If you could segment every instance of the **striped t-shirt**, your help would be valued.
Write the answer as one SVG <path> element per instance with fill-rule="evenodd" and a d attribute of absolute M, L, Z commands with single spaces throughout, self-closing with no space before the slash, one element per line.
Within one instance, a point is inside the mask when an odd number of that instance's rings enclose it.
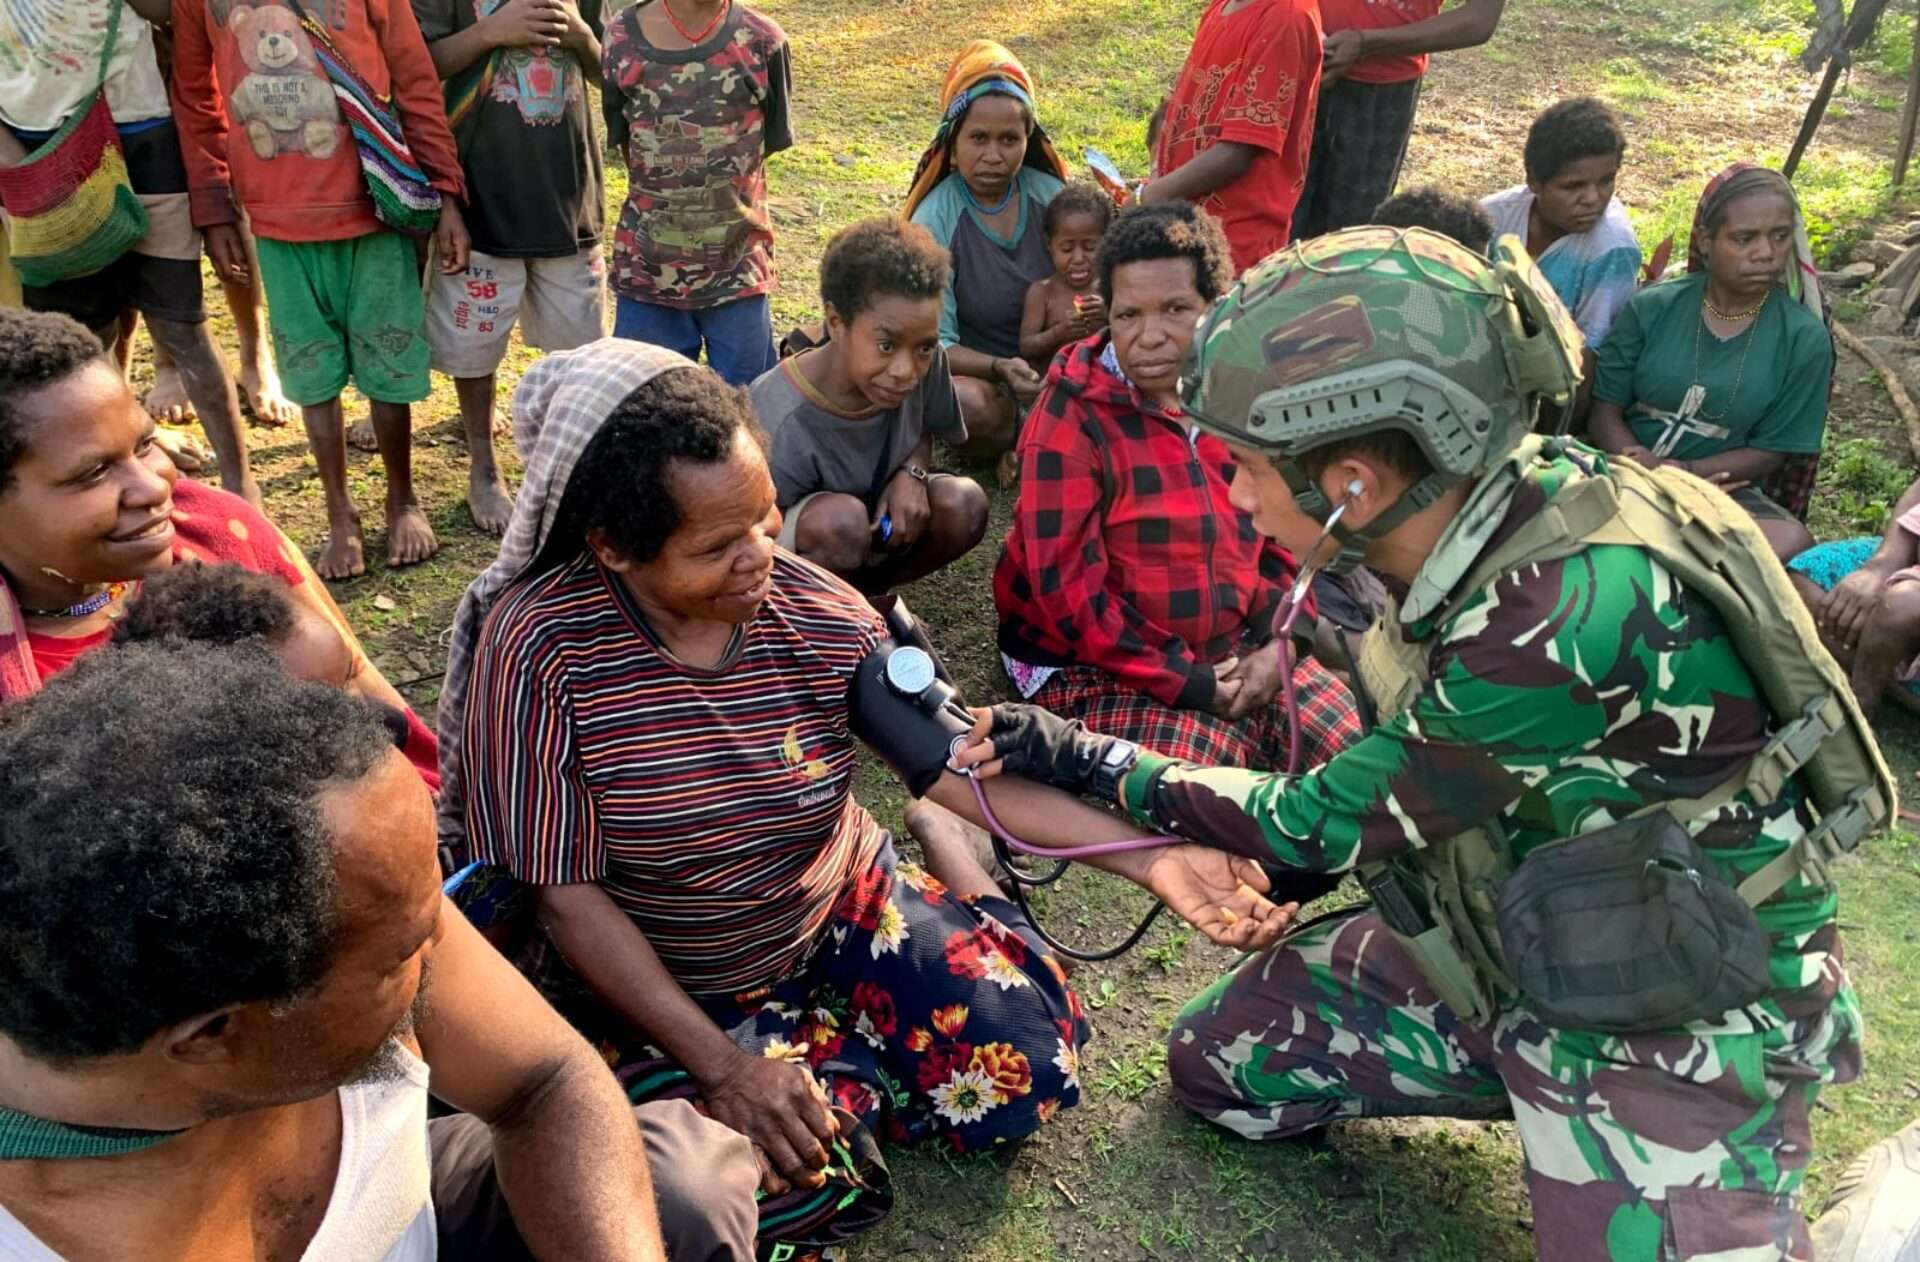
<path fill-rule="evenodd" d="M 735 994 L 772 984 L 799 970 L 851 877 L 869 867 L 882 841 L 881 829 L 849 792 L 855 756 L 844 694 L 852 671 L 885 634 L 879 618 L 859 595 L 834 576 L 784 551 L 776 554 L 771 592 L 722 665 L 708 670 L 680 663 L 661 646 L 620 581 L 589 556 L 510 588 L 489 613 L 476 646 L 463 749 L 471 852 L 532 884 L 598 883 L 640 928 L 676 980 L 691 993 Z"/>

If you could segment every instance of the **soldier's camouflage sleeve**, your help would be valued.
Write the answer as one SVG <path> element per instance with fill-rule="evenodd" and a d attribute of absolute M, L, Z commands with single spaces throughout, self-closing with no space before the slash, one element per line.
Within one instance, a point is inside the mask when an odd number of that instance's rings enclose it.
<path fill-rule="evenodd" d="M 1508 577 L 1467 599 L 1434 636 L 1430 680 L 1407 709 L 1316 770 L 1295 777 L 1230 768 L 1198 768 L 1145 753 L 1120 786 L 1121 803 L 1142 823 L 1247 855 L 1306 870 L 1343 871 L 1358 863 L 1441 840 L 1499 816 L 1516 851 L 1614 819 L 1650 800 L 1705 792 L 1754 753 L 1765 738 L 1768 712 L 1712 610 L 1686 596 L 1667 572 L 1636 548 L 1600 547 Z"/>

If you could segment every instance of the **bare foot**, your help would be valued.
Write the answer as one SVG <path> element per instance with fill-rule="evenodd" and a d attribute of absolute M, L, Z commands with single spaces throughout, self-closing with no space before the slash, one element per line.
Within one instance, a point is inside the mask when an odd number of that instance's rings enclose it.
<path fill-rule="evenodd" d="M 1002 489 L 1011 488 L 1018 479 L 1018 461 L 1014 452 L 1010 450 L 1000 456 L 996 472 L 998 484 Z"/>
<path fill-rule="evenodd" d="M 955 892 L 964 896 L 999 895 L 1003 892 L 989 874 L 997 861 L 988 833 L 930 799 L 913 800 L 903 813 L 906 829 L 920 844 L 928 871 Z"/>
<path fill-rule="evenodd" d="M 197 412 L 187 394 L 178 370 L 170 363 L 156 365 L 154 386 L 145 398 L 145 409 L 158 423 L 169 425 L 184 425 L 197 419 Z"/>
<path fill-rule="evenodd" d="M 275 429 L 288 425 L 299 415 L 299 408 L 283 396 L 276 370 L 270 363 L 243 366 L 238 383 L 244 399 L 258 424 Z"/>
<path fill-rule="evenodd" d="M 419 563 L 434 555 L 439 546 L 433 530 L 424 512 L 415 504 L 409 504 L 395 513 L 390 507 L 387 555 L 387 562 L 390 567 L 400 567 Z"/>
<path fill-rule="evenodd" d="M 490 535 L 500 536 L 505 531 L 511 519 L 513 502 L 497 469 L 484 472 L 478 468 L 470 469 L 467 503 L 476 526 Z"/>
<path fill-rule="evenodd" d="M 376 452 L 379 446 L 377 433 L 372 420 L 370 415 L 348 429 L 346 442 L 356 449 L 367 452 Z"/>
<path fill-rule="evenodd" d="M 157 430 L 154 436 L 155 444 L 163 450 L 182 473 L 193 474 L 205 470 L 213 461 L 214 457 L 208 450 L 189 435 L 177 431 Z"/>
<path fill-rule="evenodd" d="M 351 578 L 365 573 L 364 540 L 360 522 L 357 516 L 331 525 L 315 568 L 321 578 L 332 580 Z"/>

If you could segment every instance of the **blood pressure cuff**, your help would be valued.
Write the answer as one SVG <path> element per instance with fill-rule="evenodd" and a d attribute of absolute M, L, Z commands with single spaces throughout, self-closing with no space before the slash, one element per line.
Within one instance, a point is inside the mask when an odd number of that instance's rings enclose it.
<path fill-rule="evenodd" d="M 921 652 L 886 640 L 860 662 L 848 684 L 848 721 L 852 733 L 881 757 L 918 798 L 938 780 L 947 763 L 956 739 L 971 730 L 972 720 L 953 687 L 935 678 L 920 692 L 911 696 L 890 682 L 886 664 L 895 652 Z"/>

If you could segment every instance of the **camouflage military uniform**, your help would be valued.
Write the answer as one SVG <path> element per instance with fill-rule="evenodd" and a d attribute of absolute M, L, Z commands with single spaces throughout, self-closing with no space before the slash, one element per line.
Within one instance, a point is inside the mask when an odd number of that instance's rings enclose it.
<path fill-rule="evenodd" d="M 1660 1034 L 1619 1036 L 1546 1027 L 1521 1001 L 1507 1004 L 1488 1027 L 1471 1026 L 1448 1009 L 1372 912 L 1321 924 L 1250 960 L 1189 1004 L 1172 1034 L 1170 1064 L 1176 1092 L 1194 1110 L 1248 1137 L 1282 1137 L 1341 1118 L 1405 1114 L 1516 1118 L 1524 1144 L 1542 1257 L 1607 1259 L 1812 1257 L 1793 1196 L 1810 1157 L 1809 1113 L 1821 1085 L 1857 1076 L 1861 1021 L 1840 957 L 1833 891 L 1796 879 L 1757 912 L 1772 941 L 1773 994 L 1716 1022 Z M 1539 844 L 1611 823 L 1648 802 L 1698 796 L 1733 774 L 1764 744 L 1771 717 L 1715 612 L 1639 548 L 1593 546 L 1564 560 L 1535 566 L 1456 600 L 1442 617 L 1406 622 L 1407 638 L 1429 647 L 1430 681 L 1405 710 L 1320 768 L 1298 778 L 1178 764 L 1146 753 L 1120 786 L 1125 805 L 1140 821 L 1302 869 L 1336 872 L 1498 820 L 1517 859 Z M 1739 797 L 1694 832 L 1735 881 L 1787 848 L 1811 823 L 1799 787 L 1760 811 Z M 1455 548 L 1452 574 L 1421 573 L 1441 590 L 1602 458 L 1579 452 L 1533 466 L 1495 502 L 1471 501 L 1450 530 L 1501 522 L 1481 547 Z"/>

